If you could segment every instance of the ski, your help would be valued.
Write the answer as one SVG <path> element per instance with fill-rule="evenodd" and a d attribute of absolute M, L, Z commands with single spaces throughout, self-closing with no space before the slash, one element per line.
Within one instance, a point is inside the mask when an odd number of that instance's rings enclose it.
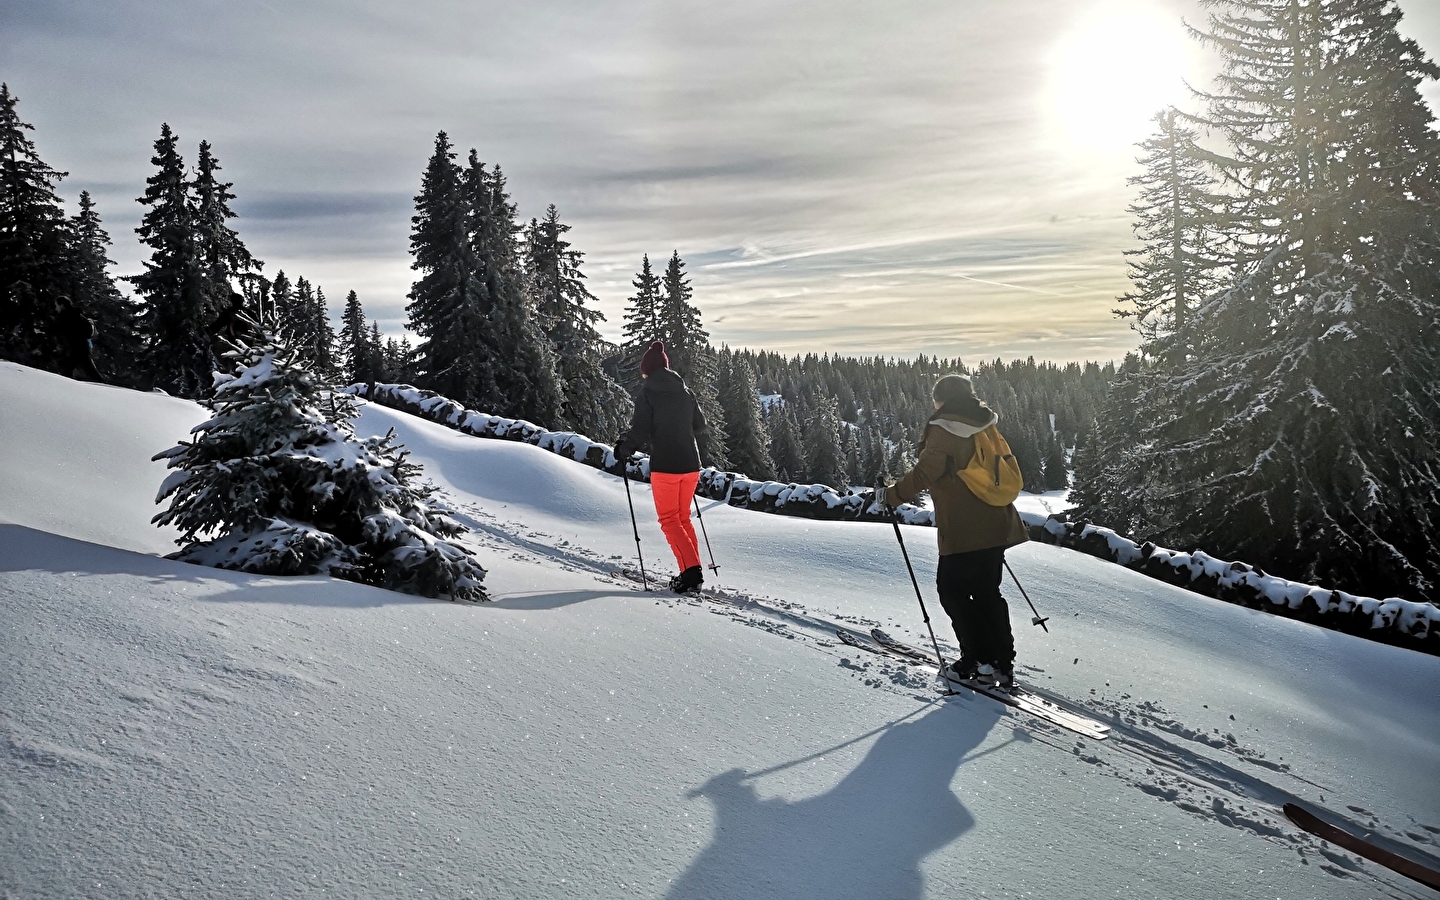
<path fill-rule="evenodd" d="M 1069 710 L 1017 684 L 1008 690 L 978 681 L 954 679 L 946 675 L 946 682 L 986 696 L 1064 728 L 1097 740 L 1106 740 L 1111 728 L 1101 722 Z M 918 664 L 938 665 L 934 657 L 930 654 L 896 640 L 877 627 L 870 632 L 878 645 Z"/>
<path fill-rule="evenodd" d="M 843 629 L 836 629 L 835 633 L 838 639 L 846 645 L 891 659 L 895 659 L 895 655 L 888 652 L 883 648 L 869 643 L 850 632 Z"/>
<path fill-rule="evenodd" d="M 648 591 L 672 597 L 694 597 L 730 607 L 740 607 L 739 602 L 720 594 L 715 590 L 702 588 L 683 594 L 676 594 L 668 588 L 668 579 L 662 581 L 653 576 L 648 576 L 643 580 L 639 572 L 627 569 L 617 569 L 608 571 L 609 577 L 626 580 Z"/>
<path fill-rule="evenodd" d="M 870 633 L 875 641 L 882 646 L 896 653 L 933 665 L 942 665 L 931 654 L 898 641 L 879 628 L 872 628 Z"/>
<path fill-rule="evenodd" d="M 659 586 L 654 578 L 647 577 L 643 579 L 640 573 L 626 569 L 610 570 L 610 576 L 627 580 L 637 585 L 641 585 L 646 590 L 653 590 L 656 588 L 651 585 Z"/>
<path fill-rule="evenodd" d="M 1048 700 L 1032 693 L 1019 685 L 1007 690 L 976 681 L 954 679 L 946 676 L 947 683 L 960 686 L 1073 732 L 1097 741 L 1107 740 L 1111 729 L 1099 721 L 1071 712 Z"/>
<path fill-rule="evenodd" d="M 1293 803 L 1287 803 L 1282 807 L 1286 816 L 1299 827 L 1325 840 L 1437 890 L 1440 890 L 1440 872 L 1380 847 L 1336 826 L 1322 820 L 1307 810 Z"/>

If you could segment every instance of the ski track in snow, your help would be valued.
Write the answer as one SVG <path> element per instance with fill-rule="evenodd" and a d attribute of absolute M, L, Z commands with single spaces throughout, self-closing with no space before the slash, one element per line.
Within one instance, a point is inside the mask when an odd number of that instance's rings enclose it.
<path fill-rule="evenodd" d="M 1078 764 L 1092 766 L 1123 784 L 1200 819 L 1212 821 L 1294 850 L 1301 865 L 1315 865 L 1336 878 L 1374 877 L 1395 892 L 1390 896 L 1423 898 L 1431 895 L 1404 878 L 1343 851 L 1291 824 L 1280 810 L 1287 801 L 1315 805 L 1287 788 L 1307 785 L 1325 794 L 1326 788 L 1292 773 L 1289 765 L 1243 745 L 1235 734 L 1189 727 L 1166 713 L 1161 704 L 1124 693 L 1114 697 L 1098 695 L 1083 703 L 1046 691 L 1038 679 L 1047 677 L 1042 667 L 1020 664 L 1017 672 L 1028 688 L 1064 707 L 1097 719 L 1112 727 L 1107 741 L 1091 741 L 985 697 L 958 694 L 947 701 L 989 704 L 1030 732 L 1031 739 L 1052 747 Z M 657 604 L 701 609 L 837 658 L 837 666 L 862 685 L 926 702 L 937 699 L 939 679 L 930 666 L 902 661 L 890 655 L 866 653 L 832 638 L 837 628 L 847 627 L 865 639 L 869 629 L 884 624 L 862 616 L 816 614 L 798 603 L 719 586 L 707 587 L 699 597 L 673 594 L 663 585 L 674 572 L 646 567 Z M 616 568 L 629 569 L 630 559 L 601 554 L 518 522 L 503 521 L 475 504 L 452 500 L 459 520 L 473 530 L 468 539 L 477 549 L 508 551 L 513 558 L 591 574 L 604 583 L 623 585 L 641 591 L 630 579 L 614 575 Z M 1393 828 L 1375 819 L 1352 819 L 1327 809 L 1327 818 L 1358 833 L 1379 832 L 1401 844 L 1436 843 L 1424 833 L 1440 835 L 1440 828 L 1415 823 L 1410 830 Z M 946 659 L 959 653 L 955 645 L 939 642 Z M 1368 815 L 1364 809 L 1350 807 L 1351 812 Z"/>

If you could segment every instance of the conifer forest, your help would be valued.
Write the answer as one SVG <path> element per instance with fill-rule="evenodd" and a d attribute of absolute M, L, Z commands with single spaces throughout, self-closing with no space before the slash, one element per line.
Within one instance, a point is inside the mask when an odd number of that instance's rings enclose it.
<path fill-rule="evenodd" d="M 272 271 L 247 248 L 233 203 L 244 188 L 226 180 L 221 148 L 159 125 L 135 236 L 149 254 L 140 273 L 117 279 L 108 256 L 112 238 L 90 193 L 62 197 L 64 173 L 45 163 L 17 95 L 0 86 L 0 358 L 69 376 L 82 366 L 74 354 L 75 310 L 92 324 L 93 367 L 110 383 L 200 400 L 213 396 L 242 313 L 324 384 L 405 383 L 437 392 L 465 407 L 611 442 L 628 425 L 643 352 L 659 339 L 711 425 L 700 447 L 705 464 L 764 479 L 864 490 L 907 469 L 933 410 L 930 389 L 943 373 L 964 372 L 994 411 L 1031 492 L 1070 490 L 1071 516 L 1134 538 L 1244 560 L 1286 577 L 1381 596 L 1440 602 L 1440 133 L 1419 88 L 1440 69 L 1397 30 L 1398 8 L 1380 0 L 1310 3 L 1281 0 L 1214 0 L 1212 19 L 1193 35 L 1222 61 L 1222 72 L 1191 109 L 1158 110 L 1153 133 L 1137 150 L 1129 292 L 1118 300 L 1137 337 L 1134 353 L 1112 363 L 845 356 L 818 347 L 802 356 L 716 343 L 705 325 L 706 285 L 674 247 L 636 248 L 632 291 L 613 342 L 584 274 L 585 258 L 555 204 L 526 218 L 499 164 L 436 134 L 429 160 L 417 160 L 406 333 L 386 335 L 348 285 L 321 286 L 299 272 Z"/>

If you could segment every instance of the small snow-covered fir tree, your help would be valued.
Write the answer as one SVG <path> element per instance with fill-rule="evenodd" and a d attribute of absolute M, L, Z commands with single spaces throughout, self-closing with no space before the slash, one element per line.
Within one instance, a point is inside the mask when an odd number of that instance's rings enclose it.
<path fill-rule="evenodd" d="M 240 362 L 236 375 L 217 375 L 214 396 L 205 401 L 214 416 L 191 430 L 196 438 L 155 455 L 174 470 L 162 485 L 156 502 L 171 502 L 153 521 L 180 528 L 182 549 L 172 557 L 193 563 L 264 574 L 327 574 L 361 583 L 432 597 L 444 594 L 454 599 L 487 599 L 482 582 L 486 573 L 469 551 L 448 539 L 466 530 L 451 518 L 434 485 L 417 481 L 421 467 L 406 461 L 407 453 L 390 436 L 357 439 L 349 422 L 356 412 L 353 398 L 324 390 L 318 379 L 295 359 L 295 351 L 269 338 L 257 347 L 239 347 L 226 355 Z"/>

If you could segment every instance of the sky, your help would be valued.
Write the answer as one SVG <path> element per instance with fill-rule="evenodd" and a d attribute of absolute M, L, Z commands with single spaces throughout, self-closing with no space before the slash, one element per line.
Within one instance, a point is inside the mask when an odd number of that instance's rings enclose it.
<path fill-rule="evenodd" d="M 169 122 L 192 164 L 199 140 L 209 140 L 237 194 L 235 226 L 266 268 L 321 284 L 335 311 L 352 288 L 387 335 L 401 333 L 410 283 L 409 216 L 437 131 L 503 169 L 523 217 L 541 216 L 552 202 L 566 221 L 613 340 L 643 254 L 659 269 L 674 250 L 683 258 L 714 342 L 782 351 L 910 356 L 922 352 L 964 359 L 1118 360 L 1137 340 L 1112 311 L 1127 286 L 1124 251 L 1133 248 L 1127 179 L 1153 112 L 1168 103 L 1189 104 L 1185 82 L 1204 87 L 1216 63 L 1183 29 L 1206 19 L 1198 0 L 1060 0 L 873 3 L 850 0 L 557 0 L 541 3 L 429 0 L 8 0 L 0 5 L 0 76 L 17 96 L 42 158 L 70 175 L 59 188 L 67 200 L 91 190 L 110 231 L 118 274 L 138 272 L 144 255 L 133 234 L 159 123 Z M 1431 55 L 1440 54 L 1440 4 L 1402 0 L 1403 30 Z M 1425 96 L 1440 109 L 1440 91 L 1431 83 Z"/>

